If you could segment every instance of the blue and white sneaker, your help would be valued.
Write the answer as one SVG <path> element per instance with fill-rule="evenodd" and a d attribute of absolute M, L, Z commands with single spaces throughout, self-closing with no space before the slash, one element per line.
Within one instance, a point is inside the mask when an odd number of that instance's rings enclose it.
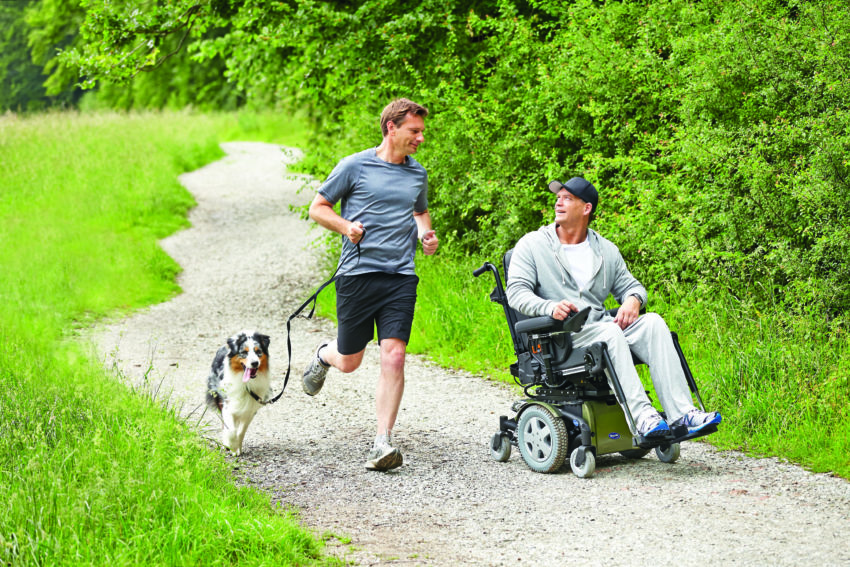
<path fill-rule="evenodd" d="M 720 423 L 722 419 L 719 412 L 704 412 L 694 408 L 678 419 L 673 424 L 674 428 L 683 426 L 687 427 L 689 433 L 695 433 L 710 425 L 716 425 Z"/>
<path fill-rule="evenodd" d="M 639 434 L 644 437 L 657 437 L 666 435 L 670 432 L 670 428 L 665 420 L 656 411 L 654 413 L 644 418 L 641 424 L 638 428 Z"/>

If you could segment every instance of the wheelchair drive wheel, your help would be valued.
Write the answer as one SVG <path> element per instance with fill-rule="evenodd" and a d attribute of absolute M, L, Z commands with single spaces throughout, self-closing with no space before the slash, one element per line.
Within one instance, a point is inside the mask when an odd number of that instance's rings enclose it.
<path fill-rule="evenodd" d="M 669 445 L 663 445 L 655 447 L 655 452 L 657 457 L 661 462 L 668 463 L 674 463 L 680 456 L 680 443 L 673 443 Z"/>
<path fill-rule="evenodd" d="M 585 451 L 583 447 L 579 447 L 574 449 L 570 457 L 570 466 L 573 473 L 580 478 L 589 478 L 595 471 L 596 462 L 594 454 L 590 451 Z M 579 464 L 582 452 L 584 457 L 583 462 Z"/>
<path fill-rule="evenodd" d="M 498 462 L 506 462 L 509 460 L 511 453 L 511 443 L 507 436 L 503 432 L 498 432 L 493 435 L 490 444 L 490 455 L 492 459 Z"/>
<path fill-rule="evenodd" d="M 563 464 L 566 457 L 569 441 L 565 425 L 561 417 L 553 415 L 545 406 L 534 404 L 524 410 L 517 424 L 518 447 L 525 462 L 534 472 L 549 473 L 558 470 Z"/>

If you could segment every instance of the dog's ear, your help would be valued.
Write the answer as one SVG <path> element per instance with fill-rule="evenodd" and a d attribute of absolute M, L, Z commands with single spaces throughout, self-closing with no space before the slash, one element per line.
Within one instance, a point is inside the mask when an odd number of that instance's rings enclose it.
<path fill-rule="evenodd" d="M 237 344 L 234 337 L 231 337 L 227 339 L 227 345 L 229 349 L 229 355 L 232 356 L 236 354 L 238 350 Z"/>
<path fill-rule="evenodd" d="M 264 353 L 268 353 L 270 342 L 270 336 L 258 333 L 255 333 L 255 338 L 260 344 Z"/>

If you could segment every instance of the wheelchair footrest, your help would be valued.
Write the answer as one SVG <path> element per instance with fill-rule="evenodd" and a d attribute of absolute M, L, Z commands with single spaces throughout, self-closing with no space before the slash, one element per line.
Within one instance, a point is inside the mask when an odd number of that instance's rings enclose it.
<path fill-rule="evenodd" d="M 668 445 L 675 442 L 674 437 L 672 433 L 666 433 L 668 434 L 649 437 L 641 436 L 639 435 L 634 437 L 634 446 L 644 449 L 651 449 L 657 447 L 657 446 Z"/>
<path fill-rule="evenodd" d="M 634 442 L 636 446 L 644 449 L 650 449 L 661 446 L 679 443 L 708 435 L 717 431 L 718 429 L 717 425 L 708 425 L 698 431 L 691 433 L 684 427 L 675 428 L 665 435 L 649 437 L 639 436 L 634 437 Z"/>
<path fill-rule="evenodd" d="M 718 428 L 716 424 L 712 424 L 704 427 L 698 431 L 691 433 L 688 432 L 686 427 L 677 428 L 673 430 L 674 438 L 672 442 L 677 443 L 694 439 L 708 435 L 717 432 Z"/>

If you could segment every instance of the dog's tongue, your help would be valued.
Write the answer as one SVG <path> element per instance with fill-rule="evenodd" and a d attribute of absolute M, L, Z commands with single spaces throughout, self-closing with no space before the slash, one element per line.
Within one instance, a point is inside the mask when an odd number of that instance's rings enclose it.
<path fill-rule="evenodd" d="M 250 380 L 251 376 L 251 369 L 246 367 L 243 376 L 243 383 L 247 383 Z"/>

